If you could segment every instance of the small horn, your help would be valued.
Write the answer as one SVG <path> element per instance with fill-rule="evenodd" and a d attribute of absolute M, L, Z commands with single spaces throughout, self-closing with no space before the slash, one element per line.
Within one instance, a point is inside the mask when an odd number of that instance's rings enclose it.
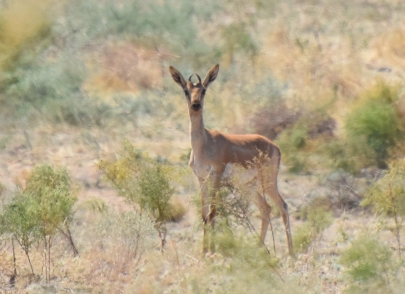
<path fill-rule="evenodd" d="M 188 79 L 190 83 L 192 83 L 191 79 L 193 75 L 193 74 L 188 78 L 190 79 Z"/>
<path fill-rule="evenodd" d="M 198 81 L 201 85 L 201 80 L 200 76 L 196 74 L 196 75 L 198 79 Z"/>
<path fill-rule="evenodd" d="M 199 84 L 201 84 L 201 79 L 199 75 L 197 74 L 196 73 L 197 78 L 198 76 Z"/>

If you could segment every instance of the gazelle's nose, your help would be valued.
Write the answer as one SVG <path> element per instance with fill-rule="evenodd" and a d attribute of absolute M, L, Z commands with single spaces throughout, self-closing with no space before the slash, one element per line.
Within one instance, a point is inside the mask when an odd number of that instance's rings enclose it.
<path fill-rule="evenodd" d="M 200 102 L 196 102 L 191 105 L 191 106 L 194 111 L 197 111 L 201 109 L 201 105 Z"/>

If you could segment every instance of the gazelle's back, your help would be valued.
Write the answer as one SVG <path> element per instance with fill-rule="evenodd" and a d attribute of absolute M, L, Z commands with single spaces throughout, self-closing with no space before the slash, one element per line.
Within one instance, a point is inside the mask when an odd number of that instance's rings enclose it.
<path fill-rule="evenodd" d="M 277 145 L 267 138 L 263 136 L 255 134 L 239 135 L 241 134 L 227 134 L 214 130 L 207 130 L 211 138 L 210 145 L 217 145 L 218 153 L 226 163 L 238 163 L 244 165 L 248 162 L 253 162 L 255 158 L 259 158 L 260 156 L 264 156 L 270 159 L 275 156 L 280 157 L 280 151 Z"/>

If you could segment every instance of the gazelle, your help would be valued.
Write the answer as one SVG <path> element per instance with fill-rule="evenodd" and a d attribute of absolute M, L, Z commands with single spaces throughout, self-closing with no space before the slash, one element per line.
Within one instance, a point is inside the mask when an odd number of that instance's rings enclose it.
<path fill-rule="evenodd" d="M 203 246 L 203 253 L 208 252 L 208 242 L 210 251 L 215 251 L 213 236 L 208 240 L 207 227 L 209 223 L 214 230 L 216 213 L 215 204 L 215 193 L 220 189 L 223 179 L 234 164 L 250 169 L 253 162 L 254 164 L 255 178 L 261 188 L 256 191 L 255 203 L 260 213 L 262 222 L 261 227 L 261 241 L 264 243 L 270 219 L 271 207 L 265 198 L 266 194 L 280 209 L 285 227 L 287 238 L 289 254 L 293 255 L 292 241 L 291 236 L 288 210 L 288 206 L 279 194 L 277 186 L 277 179 L 281 156 L 278 146 L 268 139 L 256 134 L 240 135 L 226 134 L 213 130 L 209 130 L 204 127 L 203 115 L 204 99 L 208 86 L 216 79 L 219 69 L 218 63 L 209 70 L 203 82 L 197 74 L 198 82 L 193 84 L 190 76 L 187 83 L 178 70 L 170 66 L 170 72 L 175 82 L 181 87 L 185 94 L 190 118 L 190 133 L 192 149 L 189 164 L 199 181 L 202 195 L 202 217 L 204 225 Z"/>

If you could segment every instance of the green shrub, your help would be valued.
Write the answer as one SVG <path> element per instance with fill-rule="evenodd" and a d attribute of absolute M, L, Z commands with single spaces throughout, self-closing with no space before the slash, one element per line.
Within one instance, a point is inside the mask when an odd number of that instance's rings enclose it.
<path fill-rule="evenodd" d="M 32 246 L 37 240 L 42 239 L 44 243 L 45 260 L 44 266 L 46 270 L 46 279 L 48 282 L 50 278 L 51 254 L 51 248 L 53 239 L 56 233 L 60 232 L 67 237 L 74 250 L 75 254 L 77 254 L 69 228 L 69 224 L 72 219 L 73 212 L 72 208 L 77 199 L 72 190 L 70 178 L 65 168 L 54 170 L 50 165 L 43 165 L 35 168 L 29 176 L 25 187 L 20 187 L 12 201 L 6 208 L 4 214 L 4 219 L 6 230 L 13 235 L 20 245 L 28 258 L 33 273 L 34 271 L 29 256 L 29 252 Z"/>
<path fill-rule="evenodd" d="M 34 271 L 30 256 L 30 252 L 33 244 L 34 244 L 38 241 L 40 237 L 39 226 L 39 220 L 36 215 L 34 210 L 31 209 L 29 199 L 20 194 L 15 196 L 11 204 L 6 207 L 4 214 L 2 217 L 3 229 L 4 232 L 11 233 L 12 235 L 19 244 L 23 250 L 26 256 L 30 266 L 31 271 L 34 275 Z"/>
<path fill-rule="evenodd" d="M 33 209 L 39 218 L 41 224 L 40 229 L 42 235 L 50 235 L 54 234 L 58 227 L 71 217 L 72 208 L 77 199 L 72 190 L 69 174 L 65 168 L 54 170 L 50 165 L 42 165 L 34 169 L 28 179 L 26 186 L 22 192 L 24 197 L 29 199 L 34 207 Z"/>
<path fill-rule="evenodd" d="M 294 232 L 293 237 L 293 242 L 294 250 L 297 252 L 306 252 L 314 240 L 314 235 L 313 230 L 309 224 L 306 224 L 302 225 Z"/>
<path fill-rule="evenodd" d="M 122 155 L 116 162 L 108 162 L 102 161 L 98 162 L 98 167 L 104 172 L 106 177 L 113 186 L 118 191 L 119 195 L 125 197 L 135 210 L 146 211 L 153 221 L 162 241 L 162 250 L 165 243 L 166 230 L 165 223 L 172 220 L 178 220 L 186 211 L 179 202 L 170 202 L 171 198 L 175 191 L 171 184 L 171 180 L 175 178 L 173 174 L 174 169 L 170 164 L 158 158 L 152 159 L 147 155 L 138 150 L 128 142 L 124 142 Z"/>
<path fill-rule="evenodd" d="M 385 84 L 380 84 L 368 91 L 362 99 L 360 104 L 352 110 L 345 120 L 345 127 L 349 149 L 350 155 L 357 154 L 362 162 L 363 167 L 370 164 L 375 164 L 380 168 L 386 168 L 389 157 L 389 150 L 404 139 L 404 124 L 396 110 L 395 103 L 398 98 L 398 93 L 395 89 Z"/>
<path fill-rule="evenodd" d="M 400 233 L 403 225 L 405 214 L 405 184 L 404 186 L 405 169 L 402 161 L 391 166 L 387 173 L 370 188 L 361 204 L 363 206 L 371 206 L 377 215 L 384 217 L 388 217 L 392 218 L 394 222 L 394 226 L 392 227 L 388 225 L 387 227 L 395 236 L 397 243 L 399 256 L 401 256 L 401 237 Z"/>
<path fill-rule="evenodd" d="M 346 292 L 353 293 L 376 293 L 389 293 L 390 279 L 395 269 L 395 268 L 391 259 L 392 251 L 389 247 L 381 243 L 376 237 L 367 235 L 361 235 L 351 243 L 350 247 L 343 252 L 340 258 L 340 263 L 347 268 L 344 271 L 346 279 L 349 281 L 349 286 Z"/>

